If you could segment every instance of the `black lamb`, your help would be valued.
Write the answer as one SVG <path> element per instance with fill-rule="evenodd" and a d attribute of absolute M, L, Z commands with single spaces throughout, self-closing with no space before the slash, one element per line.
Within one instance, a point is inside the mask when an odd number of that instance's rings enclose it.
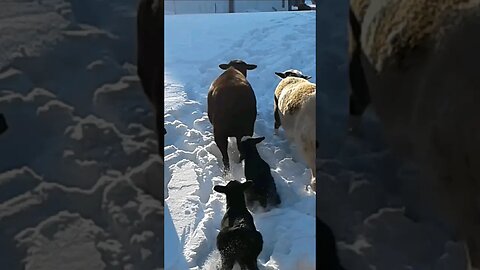
<path fill-rule="evenodd" d="M 239 144 L 240 158 L 241 160 L 245 160 L 245 168 L 244 170 L 246 179 L 253 182 L 253 186 L 246 190 L 245 194 L 248 208 L 251 210 L 254 208 L 256 203 L 257 203 L 264 208 L 274 207 L 280 204 L 281 200 L 277 192 L 276 186 L 272 175 L 268 163 L 263 160 L 258 152 L 256 145 L 265 139 L 265 137 L 254 138 L 244 137 Z"/>
<path fill-rule="evenodd" d="M 217 237 L 217 247 L 221 255 L 221 270 L 232 270 L 236 262 L 240 265 L 241 269 L 254 270 L 258 270 L 257 259 L 263 248 L 263 237 L 256 229 L 253 218 L 246 206 L 245 201 L 244 191 L 253 184 L 250 180 L 243 183 L 234 180 L 229 182 L 226 186 L 216 185 L 213 190 L 226 195 L 227 205 L 226 212 L 221 223 L 221 229 Z"/>

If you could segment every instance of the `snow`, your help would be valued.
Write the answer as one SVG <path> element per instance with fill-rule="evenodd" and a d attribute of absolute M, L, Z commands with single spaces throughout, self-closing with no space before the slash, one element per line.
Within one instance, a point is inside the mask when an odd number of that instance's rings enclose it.
<path fill-rule="evenodd" d="M 9 128 L 0 138 L 0 248 L 3 254 L 0 258 L 1 269 L 160 269 L 163 265 L 163 207 L 161 203 L 163 163 L 156 154 L 156 137 L 151 109 L 141 88 L 135 70 L 135 42 L 136 2 L 128 0 L 117 1 L 97 0 L 52 0 L 34 1 L 12 0 L 2 4 L 0 12 L 0 112 L 5 115 Z"/>
<path fill-rule="evenodd" d="M 226 205 L 225 196 L 213 191 L 213 185 L 226 184 L 230 179 L 244 180 L 243 166 L 236 162 L 238 155 L 233 139 L 230 143 L 229 150 L 232 173 L 223 178 L 220 152 L 213 140 L 212 127 L 206 114 L 206 96 L 211 83 L 222 71 L 217 65 L 239 58 L 258 65 L 257 69 L 248 72 L 248 78 L 254 89 L 257 100 L 258 115 L 255 128 L 255 136 L 266 136 L 265 141 L 258 145 L 260 155 L 270 166 L 282 203 L 280 207 L 267 212 L 257 212 L 253 214 L 256 226 L 263 236 L 264 245 L 258 261 L 260 269 L 315 269 L 315 194 L 305 188 L 311 175 L 305 164 L 290 146 L 282 132 L 276 137 L 273 128 L 273 92 L 280 79 L 273 73 L 293 68 L 313 77 L 311 81 L 315 82 L 315 24 L 315 12 L 264 12 L 256 13 L 173 15 L 165 15 L 165 88 L 166 94 L 165 125 L 167 132 L 165 139 L 165 198 L 176 233 L 175 237 L 171 236 L 173 250 L 171 255 L 165 257 L 166 269 L 184 269 L 182 265 L 173 262 L 185 263 L 189 269 L 214 269 L 221 262 L 215 242 Z"/>
<path fill-rule="evenodd" d="M 467 269 L 467 257 L 463 243 L 456 240 L 451 229 L 426 200 L 431 190 L 420 188 L 422 180 L 415 165 L 399 161 L 393 154 L 385 142 L 380 123 L 371 110 L 367 111 L 362 122 L 364 133 L 360 136 L 350 136 L 346 134 L 348 120 L 348 81 L 347 28 L 345 23 L 348 19 L 348 1 L 322 1 L 319 10 L 319 26 L 317 31 L 322 34 L 318 57 L 320 73 L 317 79 L 320 90 L 317 97 L 317 135 L 319 146 L 317 166 L 318 188 L 317 213 L 332 229 L 336 237 L 340 259 L 344 267 L 351 270 L 424 269 L 444 270 Z"/>

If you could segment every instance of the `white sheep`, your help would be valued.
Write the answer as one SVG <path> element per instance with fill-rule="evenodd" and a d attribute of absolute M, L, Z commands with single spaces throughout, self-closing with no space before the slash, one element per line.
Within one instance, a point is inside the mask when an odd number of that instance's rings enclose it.
<path fill-rule="evenodd" d="M 301 155 L 311 170 L 312 176 L 311 186 L 315 191 L 316 187 L 316 172 L 315 168 L 316 148 L 316 134 L 315 130 L 316 124 L 316 85 L 308 81 L 311 77 L 303 74 L 297 70 L 288 70 L 284 72 L 276 72 L 274 73 L 282 79 L 279 83 L 275 90 L 274 99 L 274 122 L 275 134 L 281 125 L 282 126 L 289 141 L 296 145 Z"/>
<path fill-rule="evenodd" d="M 480 161 L 480 77 L 478 73 L 480 54 L 480 37 L 477 32 L 480 27 L 480 2 L 476 0 L 427 0 L 377 1 L 371 0 L 365 9 L 358 9 L 361 1 L 352 0 L 350 6 L 356 18 L 350 21 L 351 28 L 361 26 L 358 35 L 359 44 L 350 43 L 361 47 L 361 62 L 368 86 L 372 104 L 385 129 L 386 135 L 392 146 L 400 153 L 419 164 L 426 191 L 431 191 L 439 208 L 454 225 L 459 238 L 466 240 L 473 267 L 480 267 Z"/>

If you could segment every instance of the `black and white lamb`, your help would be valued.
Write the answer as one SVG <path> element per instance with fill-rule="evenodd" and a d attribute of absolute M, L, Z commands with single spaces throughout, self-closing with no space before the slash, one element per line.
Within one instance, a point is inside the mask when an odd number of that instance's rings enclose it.
<path fill-rule="evenodd" d="M 257 259 L 263 248 L 263 237 L 256 229 L 253 218 L 246 206 L 244 192 L 254 183 L 250 181 L 243 183 L 234 180 L 229 182 L 226 186 L 218 185 L 214 186 L 215 191 L 226 195 L 227 207 L 226 212 L 221 223 L 221 229 L 217 236 L 217 247 L 221 256 L 221 270 L 231 270 L 237 262 L 242 269 L 253 270 L 258 270 Z"/>

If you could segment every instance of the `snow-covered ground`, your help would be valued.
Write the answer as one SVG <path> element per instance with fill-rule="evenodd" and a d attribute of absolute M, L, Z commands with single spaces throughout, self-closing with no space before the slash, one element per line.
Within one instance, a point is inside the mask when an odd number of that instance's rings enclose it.
<path fill-rule="evenodd" d="M 451 229 L 438 216 L 434 215 L 432 209 L 424 199 L 430 190 L 422 189 L 417 171 L 411 164 L 404 164 L 396 159 L 384 142 L 380 124 L 372 112 L 368 111 L 363 122 L 364 132 L 362 137 L 351 137 L 346 135 L 348 107 L 347 39 L 348 1 L 319 1 L 318 16 L 319 49 L 318 60 L 319 75 L 317 79 L 318 90 L 317 97 L 317 135 L 320 147 L 317 156 L 318 193 L 317 210 L 320 217 L 330 225 L 337 238 L 340 259 L 347 270 L 391 270 L 395 269 L 410 270 L 466 270 L 466 254 L 462 243 L 455 241 Z"/>
<path fill-rule="evenodd" d="M 213 140 L 212 127 L 208 120 L 206 112 L 206 97 L 211 82 L 223 72 L 217 65 L 239 58 L 249 63 L 258 64 L 257 69 L 248 72 L 248 78 L 256 93 L 258 113 L 255 129 L 255 136 L 265 136 L 266 140 L 258 145 L 259 153 L 271 167 L 282 202 L 281 206 L 268 212 L 254 214 L 255 223 L 264 240 L 263 250 L 259 257 L 260 269 L 301 270 L 315 269 L 315 194 L 305 189 L 305 185 L 309 183 L 310 172 L 290 147 L 283 133 L 275 137 L 273 130 L 273 92 L 279 81 L 274 72 L 293 68 L 301 70 L 315 79 L 315 12 L 264 12 L 252 13 L 186 15 L 165 15 L 165 77 L 166 107 L 165 124 L 167 131 L 165 142 L 165 196 L 169 211 L 165 221 L 168 227 L 172 220 L 178 237 L 167 236 L 165 246 L 179 247 L 179 253 L 166 255 L 166 269 L 183 269 L 180 263 L 186 264 L 191 269 L 214 269 L 219 262 L 219 255 L 216 246 L 216 238 L 226 206 L 225 195 L 212 191 L 215 184 L 225 184 L 231 179 L 244 180 L 243 165 L 234 162 L 238 154 L 233 138 L 229 148 L 232 174 L 225 178 L 222 175 L 221 155 Z"/>
<path fill-rule="evenodd" d="M 153 131 L 153 116 L 135 73 L 135 31 L 136 1 L 84 0 L 43 0 L 34 1 L 13 0 L 2 2 L 0 10 L 0 112 L 5 114 L 10 129 L 0 137 L 0 269 L 158 269 L 163 266 L 163 208 L 160 201 L 154 198 L 161 198 L 163 166 L 156 154 L 156 137 Z"/>

